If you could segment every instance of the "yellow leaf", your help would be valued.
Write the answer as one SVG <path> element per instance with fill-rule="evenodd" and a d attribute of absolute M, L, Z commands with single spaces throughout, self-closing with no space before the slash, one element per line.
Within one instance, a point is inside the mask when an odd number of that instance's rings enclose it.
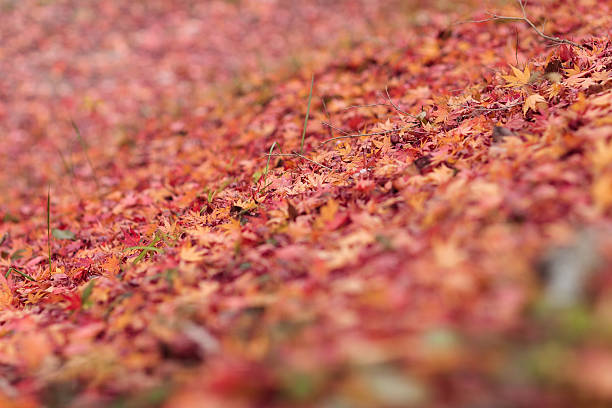
<path fill-rule="evenodd" d="M 501 76 L 509 83 L 505 86 L 509 87 L 527 85 L 529 82 L 531 74 L 529 67 L 525 67 L 524 71 L 521 71 L 517 68 L 513 66 L 510 66 L 515 75 L 505 75 Z"/>
<path fill-rule="evenodd" d="M 330 199 L 325 206 L 321 207 L 320 214 L 320 220 L 325 222 L 330 221 L 333 219 L 339 207 L 339 206 L 338 202 L 333 199 Z"/>
<path fill-rule="evenodd" d="M 13 296 L 9 286 L 7 280 L 4 275 L 0 274 L 0 308 L 4 308 L 10 306 L 13 300 Z"/>
<path fill-rule="evenodd" d="M 607 143 L 604 137 L 595 144 L 595 149 L 591 156 L 591 161 L 596 174 L 601 174 L 606 168 L 612 164 L 612 142 Z"/>
<path fill-rule="evenodd" d="M 580 68 L 579 68 L 575 63 L 573 68 L 566 69 L 565 71 L 568 76 L 572 76 L 580 74 L 582 72 Z"/>
<path fill-rule="evenodd" d="M 546 104 L 546 100 L 541 95 L 537 94 L 533 94 L 526 99 L 523 108 L 523 113 L 526 114 L 529 109 L 533 110 L 534 111 L 538 111 L 538 109 L 537 104 L 541 103 Z"/>
<path fill-rule="evenodd" d="M 612 174 L 608 173 L 597 177 L 592 186 L 591 191 L 594 201 L 597 207 L 601 211 L 605 211 L 612 207 Z"/>
<path fill-rule="evenodd" d="M 555 83 L 550 86 L 551 87 L 547 90 L 547 94 L 550 99 L 559 95 L 563 89 L 563 85 L 559 83 Z"/>
<path fill-rule="evenodd" d="M 198 262 L 204 259 L 205 254 L 205 250 L 198 250 L 198 248 L 189 246 L 190 247 L 183 247 L 180 252 L 180 256 L 181 260 L 188 262 Z"/>
<path fill-rule="evenodd" d="M 320 208 L 320 213 L 319 217 L 315 220 L 315 224 L 316 228 L 321 228 L 328 223 L 333 220 L 339 208 L 339 204 L 335 199 L 330 199 L 325 205 Z"/>

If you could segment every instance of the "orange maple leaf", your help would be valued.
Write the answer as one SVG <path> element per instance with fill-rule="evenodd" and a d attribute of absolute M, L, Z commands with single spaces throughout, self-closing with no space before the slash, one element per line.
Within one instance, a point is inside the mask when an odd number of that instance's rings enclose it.
<path fill-rule="evenodd" d="M 200 250 L 196 247 L 187 246 L 180 249 L 180 256 L 181 260 L 188 262 L 198 262 L 204 259 L 205 254 L 205 250 Z"/>
<path fill-rule="evenodd" d="M 107 259 L 102 265 L 105 271 L 106 271 L 111 275 L 116 275 L 119 271 L 120 267 L 119 266 L 119 259 L 114 255 L 113 255 Z"/>
<path fill-rule="evenodd" d="M 7 280 L 4 276 L 0 274 L 0 306 L 3 307 L 7 307 L 11 305 L 13 298 L 13 296 Z"/>
<path fill-rule="evenodd" d="M 533 94 L 526 99 L 523 108 L 523 112 L 525 115 L 530 108 L 533 111 L 538 111 L 538 104 L 542 104 L 540 103 L 546 104 L 546 100 L 541 95 L 537 94 Z"/>
<path fill-rule="evenodd" d="M 522 71 L 517 68 L 511 65 L 510 67 L 515 75 L 501 75 L 508 83 L 505 87 L 510 87 L 521 86 L 529 84 L 531 76 L 530 68 L 527 65 L 523 71 Z"/>

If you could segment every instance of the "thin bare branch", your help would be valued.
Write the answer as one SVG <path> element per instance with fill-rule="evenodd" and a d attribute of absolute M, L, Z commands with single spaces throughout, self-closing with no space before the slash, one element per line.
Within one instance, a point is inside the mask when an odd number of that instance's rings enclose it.
<path fill-rule="evenodd" d="M 518 3 L 521 9 L 522 13 L 525 19 L 526 18 L 527 18 L 525 7 L 525 3 L 521 0 L 517 0 Z"/>
<path fill-rule="evenodd" d="M 487 22 L 499 20 L 521 21 L 525 21 L 523 17 L 503 16 L 490 13 L 485 13 L 489 15 L 492 17 L 488 18 L 479 20 L 470 20 L 457 22 L 456 24 L 478 23 L 482 23 Z"/>
<path fill-rule="evenodd" d="M 353 138 L 357 138 L 371 136 L 379 136 L 394 133 L 400 130 L 401 129 L 396 129 L 392 130 L 377 132 L 358 134 L 351 134 L 342 136 L 338 136 L 321 142 L 321 145 L 337 140 L 342 139 Z"/>
<path fill-rule="evenodd" d="M 505 16 L 492 13 L 486 13 L 492 17 L 479 20 L 471 20 L 457 23 L 457 24 L 472 23 L 482 23 L 492 21 L 522 21 L 533 29 L 536 33 L 538 35 L 546 40 L 558 45 L 565 44 L 573 46 L 581 49 L 585 49 L 585 47 L 573 41 L 552 36 L 546 34 L 533 23 L 528 17 L 526 11 L 526 2 L 521 0 L 517 0 L 523 15 L 522 17 L 516 16 Z"/>
<path fill-rule="evenodd" d="M 392 100 L 390 96 L 388 91 L 388 87 L 386 85 L 385 90 L 386 96 L 389 102 L 396 111 L 400 113 L 410 117 L 415 118 L 415 116 L 399 108 Z"/>
<path fill-rule="evenodd" d="M 333 169 L 320 163 L 301 154 L 296 152 L 292 152 L 294 153 L 284 153 L 286 154 L 281 153 L 265 154 L 264 157 L 290 157 L 299 158 L 310 162 L 328 170 L 333 171 Z"/>
<path fill-rule="evenodd" d="M 505 105 L 500 107 L 492 108 L 480 106 L 472 106 L 464 105 L 462 106 L 466 109 L 471 109 L 475 111 L 483 112 L 487 112 L 502 111 L 506 110 L 519 106 L 523 103 L 522 101 L 518 101 L 507 105 Z"/>
<path fill-rule="evenodd" d="M 330 123 L 326 122 L 322 122 L 322 124 L 341 133 L 345 134 L 349 134 L 351 133 L 343 129 L 339 128 L 335 126 Z"/>
<path fill-rule="evenodd" d="M 293 157 L 296 155 L 293 153 L 269 153 L 262 156 L 267 157 Z"/>
<path fill-rule="evenodd" d="M 372 104 L 355 105 L 351 105 L 342 109 L 344 111 L 352 109 L 361 108 L 373 107 L 378 106 L 388 106 L 388 104 L 386 103 L 376 103 Z"/>
<path fill-rule="evenodd" d="M 295 153 L 294 154 L 295 156 L 302 159 L 306 160 L 312 163 L 328 170 L 333 171 L 333 169 L 307 157 L 302 155 L 303 154 Z"/>

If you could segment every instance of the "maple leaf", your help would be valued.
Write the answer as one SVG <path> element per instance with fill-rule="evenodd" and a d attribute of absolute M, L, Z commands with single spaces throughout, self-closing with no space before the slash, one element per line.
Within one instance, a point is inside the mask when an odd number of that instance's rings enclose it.
<path fill-rule="evenodd" d="M 595 202 L 598 208 L 602 211 L 604 211 L 611 207 L 612 207 L 612 174 L 607 173 L 598 177 L 594 182 L 591 189 L 592 195 Z"/>
<path fill-rule="evenodd" d="M 547 94 L 550 99 L 559 95 L 563 89 L 563 85 L 559 83 L 555 83 L 550 86 L 546 93 Z"/>
<path fill-rule="evenodd" d="M 188 262 L 198 262 L 204 259 L 205 254 L 205 250 L 198 250 L 198 248 L 190 246 L 185 247 L 181 248 L 180 252 L 180 256 L 181 260 Z"/>
<path fill-rule="evenodd" d="M 515 75 L 502 75 L 502 77 L 509 83 L 505 85 L 508 87 L 523 86 L 529 84 L 531 76 L 530 68 L 527 65 L 523 71 L 522 71 L 517 68 L 513 66 L 510 66 Z"/>
<path fill-rule="evenodd" d="M 533 94 L 526 99 L 523 108 L 523 112 L 525 115 L 530 108 L 533 111 L 538 111 L 538 104 L 546 104 L 546 100 L 541 95 L 537 94 Z"/>
<path fill-rule="evenodd" d="M 329 221 L 334 218 L 335 215 L 339 207 L 339 206 L 338 202 L 333 199 L 330 199 L 325 206 L 321 207 L 320 213 L 320 217 L 319 219 L 325 222 Z"/>
<path fill-rule="evenodd" d="M 7 307 L 11 305 L 13 298 L 13 296 L 7 280 L 1 273 L 0 275 L 0 306 Z"/>
<path fill-rule="evenodd" d="M 119 271 L 120 270 L 119 263 L 120 263 L 118 258 L 114 255 L 112 255 L 102 264 L 103 268 L 111 275 L 116 275 Z"/>

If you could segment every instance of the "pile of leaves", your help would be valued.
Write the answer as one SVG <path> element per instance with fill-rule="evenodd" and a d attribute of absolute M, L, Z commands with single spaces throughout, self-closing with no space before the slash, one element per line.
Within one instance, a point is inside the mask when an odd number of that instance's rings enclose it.
<path fill-rule="evenodd" d="M 453 10 L 388 2 L 374 10 L 348 2 L 288 6 L 283 2 L 213 2 L 207 12 L 188 2 L 168 11 L 170 2 L 151 2 L 153 9 L 107 1 L 80 9 L 69 0 L 50 5 L 32 3 L 33 30 L 1 49 L 2 67 L 17 86 L 0 94 L 0 112 L 6 137 L 0 231 L 0 407 L 212 407 L 605 406 L 612 402 L 612 46 L 612 9 L 608 1 L 578 0 L 571 2 L 544 0 L 530 3 L 511 2 Z M 309 57 L 287 69 L 276 54 L 277 68 L 241 74 L 222 70 L 231 59 L 246 72 L 253 66 L 248 49 L 281 38 L 298 14 L 322 22 Z M 74 9 L 79 32 L 94 23 L 107 46 L 90 55 L 82 38 L 67 30 L 62 48 L 46 36 L 65 9 Z M 223 17 L 222 35 L 199 41 L 193 33 L 211 29 L 205 22 Z M 351 36 L 326 46 L 323 39 L 336 28 L 340 15 Z M 136 46 L 117 33 L 139 27 L 149 18 L 156 24 L 135 36 Z M 242 40 L 228 35 L 251 17 L 253 39 Z M 22 55 L 43 65 L 25 64 L 31 76 L 4 57 Z M 199 71 L 182 57 L 222 61 Z M 310 27 L 301 27 L 290 38 L 306 47 Z M 225 76 L 241 82 L 204 90 L 206 80 L 221 81 Z M 1 3 L 13 18 L 28 9 L 11 1 Z M 133 71 L 120 69 L 118 59 L 124 53 L 134 64 Z M 44 64 L 60 52 L 69 52 L 65 63 Z M 245 63 L 226 47 L 243 50 Z M 0 24 L 3 36 L 16 26 Z M 119 27 L 109 27 L 120 12 Z M 160 78 L 147 75 L 158 66 Z"/>

